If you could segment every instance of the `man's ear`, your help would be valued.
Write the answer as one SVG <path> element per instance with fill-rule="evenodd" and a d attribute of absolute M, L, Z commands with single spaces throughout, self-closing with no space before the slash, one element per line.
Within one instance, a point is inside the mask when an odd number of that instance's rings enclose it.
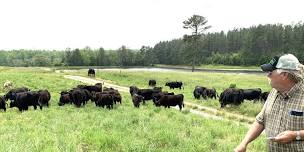
<path fill-rule="evenodd" d="M 286 72 L 282 72 L 281 75 L 283 76 L 283 80 L 289 79 L 288 78 L 288 73 Z"/>

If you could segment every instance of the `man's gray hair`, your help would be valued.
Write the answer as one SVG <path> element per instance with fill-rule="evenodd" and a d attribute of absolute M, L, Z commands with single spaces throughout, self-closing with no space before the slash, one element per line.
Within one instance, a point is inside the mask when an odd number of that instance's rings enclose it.
<path fill-rule="evenodd" d="M 289 79 L 293 80 L 297 82 L 302 81 L 304 77 L 304 67 L 301 63 L 299 66 L 299 70 L 293 70 L 281 69 L 277 69 L 277 72 L 280 73 L 285 72 L 289 74 Z"/>

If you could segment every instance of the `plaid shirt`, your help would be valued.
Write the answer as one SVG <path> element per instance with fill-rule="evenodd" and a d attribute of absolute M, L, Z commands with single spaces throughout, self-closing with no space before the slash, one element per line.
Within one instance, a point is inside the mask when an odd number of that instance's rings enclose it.
<path fill-rule="evenodd" d="M 261 124 L 264 125 L 265 131 L 267 137 L 273 137 L 277 135 L 282 132 L 289 130 L 291 131 L 304 130 L 304 115 L 300 116 L 296 116 L 290 113 L 293 111 L 304 112 L 304 85 L 303 80 L 293 86 L 285 95 L 280 94 L 277 90 L 273 89 L 270 93 L 265 104 L 260 113 L 256 116 L 256 121 Z M 274 142 L 270 141 L 272 140 L 267 140 L 268 144 L 268 150 L 272 152 L 297 152 L 299 151 L 304 152 L 304 141 L 293 141 L 289 143 L 285 144 Z"/>

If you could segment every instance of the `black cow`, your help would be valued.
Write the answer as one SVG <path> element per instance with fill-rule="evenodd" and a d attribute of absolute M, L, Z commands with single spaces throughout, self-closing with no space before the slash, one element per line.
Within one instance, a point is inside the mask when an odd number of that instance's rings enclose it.
<path fill-rule="evenodd" d="M 131 96 L 136 93 L 138 92 L 139 88 L 135 86 L 131 86 L 130 85 L 129 90 Z"/>
<path fill-rule="evenodd" d="M 30 92 L 29 90 L 28 92 L 24 92 L 16 93 L 16 99 L 15 101 L 11 101 L 10 106 L 10 108 L 17 107 L 21 112 L 25 110 L 29 110 L 28 109 L 29 106 L 33 106 L 36 111 L 38 105 L 39 93 L 35 91 Z"/>
<path fill-rule="evenodd" d="M 216 99 L 216 96 L 218 96 L 215 88 L 209 89 L 207 88 L 204 90 L 203 97 L 206 96 L 212 99 L 212 98 Z"/>
<path fill-rule="evenodd" d="M 205 99 L 206 97 L 206 95 L 204 95 L 204 91 L 206 88 L 207 87 L 197 86 L 196 86 L 193 92 L 193 95 L 195 99 L 200 99 L 200 98 L 202 95 Z"/>
<path fill-rule="evenodd" d="M 61 94 L 58 105 L 61 106 L 65 105 L 63 104 L 68 104 L 68 103 L 72 104 L 73 102 L 72 98 L 71 93 L 70 93 L 66 91 L 63 91 L 59 94 Z"/>
<path fill-rule="evenodd" d="M 88 76 L 96 77 L 95 76 L 95 70 L 91 68 L 89 68 L 88 72 Z"/>
<path fill-rule="evenodd" d="M 145 103 L 146 100 L 150 100 L 153 99 L 153 94 L 161 92 L 162 88 L 160 87 L 155 87 L 152 89 L 139 89 L 138 87 L 134 86 L 130 86 L 130 90 L 129 90 L 132 97 L 134 93 L 135 95 L 135 93 L 144 97 L 143 102 L 144 105 Z"/>
<path fill-rule="evenodd" d="M 149 86 L 156 86 L 156 80 L 152 80 L 154 79 L 150 80 L 149 81 Z"/>
<path fill-rule="evenodd" d="M 174 92 L 169 93 L 166 91 L 162 92 L 154 93 L 152 95 L 153 99 L 152 100 L 154 104 L 155 104 L 157 100 L 158 100 L 164 95 L 174 95 Z"/>
<path fill-rule="evenodd" d="M 121 104 L 122 97 L 121 96 L 118 90 L 113 89 L 113 90 L 104 91 L 103 93 L 106 93 L 112 95 L 114 104 L 116 104 L 116 102 L 119 102 Z"/>
<path fill-rule="evenodd" d="M 42 106 L 46 106 L 49 107 L 49 102 L 51 98 L 51 96 L 48 90 L 39 90 L 38 93 L 39 94 L 38 103 L 40 107 L 41 110 L 42 108 Z"/>
<path fill-rule="evenodd" d="M 228 104 L 240 105 L 244 100 L 244 94 L 242 89 L 229 88 L 225 90 L 220 94 L 220 96 L 219 101 L 221 105 L 221 108 L 225 107 Z"/>
<path fill-rule="evenodd" d="M 6 111 L 6 102 L 4 96 L 0 96 L 0 109 L 4 109 L 2 110 Z"/>
<path fill-rule="evenodd" d="M 263 92 L 262 94 L 261 92 L 260 99 L 263 103 L 264 102 L 267 100 L 269 93 L 270 92 Z"/>
<path fill-rule="evenodd" d="M 70 91 L 72 99 L 72 102 L 77 106 L 75 107 L 80 107 L 82 103 L 84 106 L 85 104 L 89 99 L 90 97 L 88 96 L 89 92 L 87 90 L 83 89 L 76 88 Z"/>
<path fill-rule="evenodd" d="M 181 82 L 176 81 L 174 82 L 166 82 L 165 86 L 169 86 L 170 89 L 179 88 L 180 90 L 183 86 L 183 83 Z"/>
<path fill-rule="evenodd" d="M 132 100 L 134 107 L 139 108 L 140 104 L 140 102 L 142 102 L 144 98 L 144 97 L 135 93 L 132 95 Z"/>
<path fill-rule="evenodd" d="M 259 100 L 262 92 L 260 88 L 256 88 L 258 89 L 243 89 L 244 97 L 244 99 L 251 100 Z"/>
<path fill-rule="evenodd" d="M 183 100 L 184 98 L 183 94 L 179 94 L 177 95 L 164 95 L 157 101 L 155 103 L 156 106 L 164 106 L 166 108 L 170 108 L 170 106 L 174 106 L 178 105 L 180 110 L 182 110 L 182 106 L 183 108 L 184 106 Z"/>
<path fill-rule="evenodd" d="M 98 96 L 98 98 L 95 102 L 96 106 L 97 106 L 101 107 L 100 106 L 104 108 L 105 105 L 108 109 L 113 109 L 113 105 L 114 101 L 113 96 L 110 94 L 100 93 Z"/>

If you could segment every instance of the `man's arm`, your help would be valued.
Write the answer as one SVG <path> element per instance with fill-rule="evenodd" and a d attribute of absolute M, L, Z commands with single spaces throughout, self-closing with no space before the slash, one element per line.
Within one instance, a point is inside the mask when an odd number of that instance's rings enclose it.
<path fill-rule="evenodd" d="M 251 126 L 246 135 L 242 141 L 234 150 L 236 152 L 245 152 L 246 150 L 247 145 L 252 141 L 256 139 L 262 132 L 264 129 L 264 125 L 261 124 L 255 121 Z"/>

